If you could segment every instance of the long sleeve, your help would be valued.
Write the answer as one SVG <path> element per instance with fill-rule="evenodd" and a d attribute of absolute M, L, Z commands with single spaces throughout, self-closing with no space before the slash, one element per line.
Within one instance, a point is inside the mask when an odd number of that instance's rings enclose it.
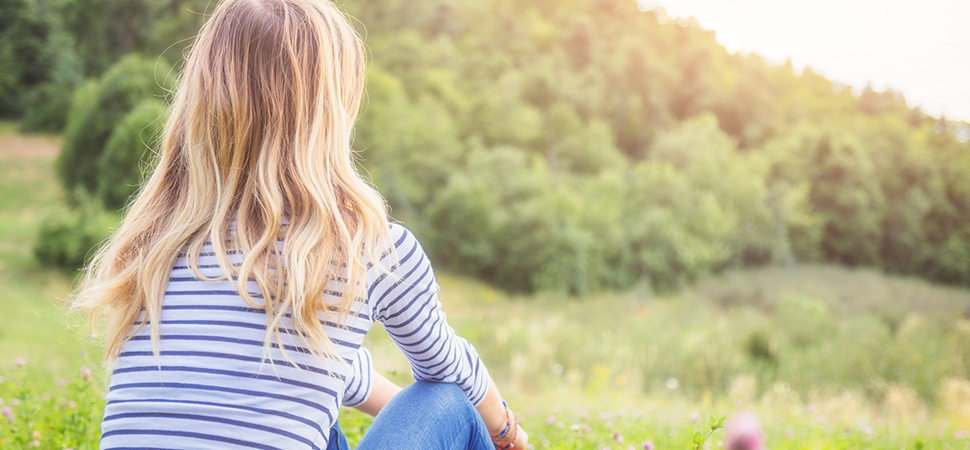
<path fill-rule="evenodd" d="M 352 361 L 352 371 L 346 382 L 346 386 L 342 401 L 342 406 L 353 407 L 358 406 L 369 398 L 373 388 L 373 380 L 371 374 L 373 365 L 371 353 L 365 347 L 360 347 L 356 353 Z"/>
<path fill-rule="evenodd" d="M 449 325 L 437 296 L 439 290 L 429 259 L 412 233 L 402 226 L 393 223 L 390 228 L 394 251 L 385 256 L 380 264 L 390 264 L 389 273 L 376 270 L 368 288 L 368 300 L 374 310 L 374 318 L 382 323 L 388 334 L 409 360 L 413 377 L 417 380 L 454 383 L 460 386 L 473 404 L 477 406 L 484 398 L 488 388 L 488 373 L 475 348 L 463 338 L 459 337 Z"/>

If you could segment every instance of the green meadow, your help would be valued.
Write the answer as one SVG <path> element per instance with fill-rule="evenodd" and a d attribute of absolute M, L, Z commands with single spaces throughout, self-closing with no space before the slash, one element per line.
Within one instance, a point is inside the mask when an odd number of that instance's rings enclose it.
<path fill-rule="evenodd" d="M 873 270 L 843 268 L 830 265 L 794 265 L 730 271 L 704 278 L 668 295 L 656 295 L 645 286 L 578 297 L 563 293 L 507 294 L 475 280 L 440 272 L 441 298 L 452 325 L 478 348 L 511 405 L 519 411 L 537 449 L 641 449 L 649 442 L 656 449 L 692 449 L 687 428 L 705 429 L 708 417 L 730 417 L 743 410 L 759 416 L 769 449 L 968 449 L 970 440 L 970 291 L 885 275 Z M 55 180 L 53 162 L 60 144 L 58 137 L 21 135 L 6 123 L 0 129 L 0 357 L 0 448 L 96 449 L 107 376 L 100 362 L 101 348 L 88 334 L 85 318 L 68 315 L 62 306 L 76 275 L 46 268 L 36 261 L 32 250 L 41 224 L 67 211 L 64 192 Z M 367 337 L 379 370 L 401 384 L 411 381 L 405 359 L 378 328 Z M 367 427 L 368 417 L 346 409 L 340 421 L 353 443 Z M 719 448 L 723 430 L 713 434 L 707 448 Z"/>

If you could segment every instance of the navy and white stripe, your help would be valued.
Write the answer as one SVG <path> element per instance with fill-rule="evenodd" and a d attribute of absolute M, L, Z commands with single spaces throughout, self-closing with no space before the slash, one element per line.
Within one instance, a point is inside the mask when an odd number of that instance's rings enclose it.
<path fill-rule="evenodd" d="M 373 366 L 372 356 L 366 348 L 360 347 L 352 363 L 352 372 L 350 377 L 348 377 L 342 402 L 343 406 L 352 407 L 358 406 L 369 398 L 373 388 L 371 373 Z"/>
<path fill-rule="evenodd" d="M 480 403 L 488 389 L 488 374 L 474 347 L 454 333 L 441 309 L 431 264 L 415 237 L 403 226 L 391 224 L 389 244 L 382 260 L 370 266 L 366 298 L 357 302 L 343 327 L 328 321 L 321 313 L 321 322 L 342 360 L 336 361 L 314 356 L 299 338 L 286 331 L 293 329 L 289 316 L 282 321 L 281 345 L 264 346 L 266 315 L 261 308 L 247 304 L 229 281 L 204 281 L 196 279 L 183 256 L 177 259 L 164 297 L 160 323 L 160 357 L 153 355 L 148 327 L 143 327 L 122 349 L 112 375 L 102 427 L 102 450 L 139 447 L 195 448 L 324 449 L 341 405 L 355 406 L 367 400 L 372 390 L 371 372 L 373 364 L 370 354 L 361 345 L 365 334 L 377 319 L 409 359 L 415 379 L 459 384 L 474 405 Z M 200 257 L 200 270 L 203 276 L 215 278 L 223 275 L 209 245 Z M 342 286 L 335 280 L 328 287 L 327 304 L 338 301 Z M 256 303 L 263 302 L 256 285 L 250 281 L 245 286 Z M 229 260 L 238 265 L 243 256 L 231 253 Z"/>

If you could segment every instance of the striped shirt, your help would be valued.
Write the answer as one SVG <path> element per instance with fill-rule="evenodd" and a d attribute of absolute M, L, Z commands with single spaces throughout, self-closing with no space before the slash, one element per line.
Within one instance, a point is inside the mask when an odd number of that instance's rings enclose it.
<path fill-rule="evenodd" d="M 475 349 L 449 326 L 437 296 L 438 289 L 429 260 L 414 236 L 405 227 L 392 223 L 389 233 L 395 250 L 387 256 L 368 270 L 366 296 L 354 303 L 343 327 L 320 318 L 342 361 L 313 356 L 300 340 L 290 334 L 292 322 L 284 321 L 281 326 L 283 352 L 274 342 L 268 357 L 264 357 L 265 311 L 248 305 L 229 281 L 203 281 L 196 278 L 183 256 L 176 260 L 162 303 L 160 323 L 160 357 L 153 355 L 149 327 L 143 327 L 123 346 L 112 374 L 102 427 L 101 449 L 200 449 L 324 449 L 341 405 L 353 406 L 365 401 L 371 390 L 371 356 L 360 344 L 375 320 L 381 322 L 391 338 L 408 358 L 414 379 L 458 384 L 475 406 L 483 400 L 488 387 L 488 374 Z M 223 275 L 211 247 L 205 247 L 199 261 L 201 274 L 214 278 Z M 341 286 L 334 280 L 324 301 L 332 304 L 339 300 Z M 246 283 L 255 300 L 261 299 L 255 282 Z M 243 257 L 230 253 L 230 261 L 239 264 Z M 388 275 L 380 266 L 392 266 Z"/>

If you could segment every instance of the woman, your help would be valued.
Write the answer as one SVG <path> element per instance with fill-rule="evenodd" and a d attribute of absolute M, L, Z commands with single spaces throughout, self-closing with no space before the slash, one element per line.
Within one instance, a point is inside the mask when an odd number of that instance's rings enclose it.
<path fill-rule="evenodd" d="M 364 60 L 361 41 L 342 13 L 326 0 L 227 0 L 216 7 L 190 52 L 165 130 L 156 168 L 132 204 L 121 226 L 94 258 L 73 305 L 91 311 L 93 321 L 106 320 L 106 348 L 112 373 L 102 429 L 102 448 L 336 448 L 342 440 L 336 422 L 342 401 L 373 414 L 380 412 L 358 448 L 524 448 L 528 439 L 505 404 L 473 347 L 453 333 L 442 313 L 430 264 L 414 236 L 401 225 L 389 224 L 384 201 L 356 172 L 349 143 L 363 88 Z M 376 319 L 409 358 L 416 383 L 395 396 L 398 388 L 372 371 L 361 340 Z"/>

